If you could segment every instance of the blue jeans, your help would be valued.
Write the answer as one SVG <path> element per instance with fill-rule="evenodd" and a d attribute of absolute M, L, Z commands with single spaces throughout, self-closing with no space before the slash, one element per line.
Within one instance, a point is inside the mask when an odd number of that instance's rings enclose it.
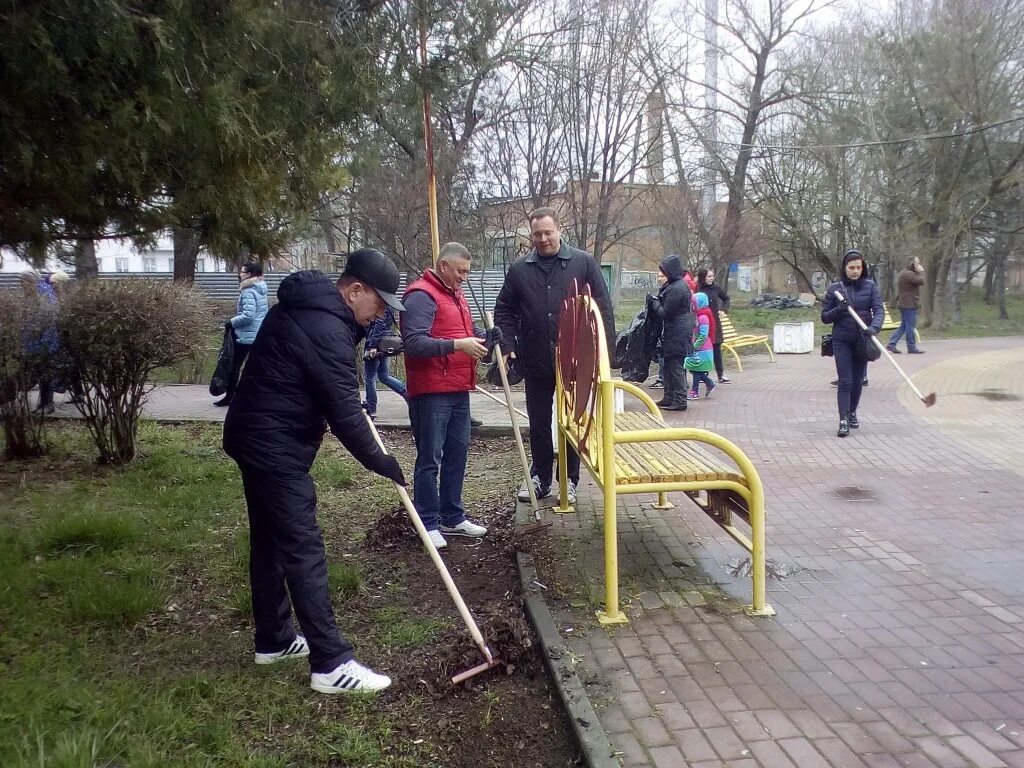
<path fill-rule="evenodd" d="M 409 410 L 413 436 L 417 450 L 413 481 L 415 507 L 426 529 L 437 529 L 440 524 L 454 527 L 465 520 L 462 495 L 470 438 L 469 392 L 423 394 L 409 400 Z"/>
<path fill-rule="evenodd" d="M 908 351 L 916 351 L 916 323 L 917 309 L 906 309 L 900 308 L 901 320 L 901 324 L 889 339 L 888 344 L 889 348 L 895 348 L 898 342 L 905 334 L 907 343 Z"/>
<path fill-rule="evenodd" d="M 389 372 L 388 358 L 384 357 L 366 359 L 364 367 L 365 379 L 367 412 L 372 415 L 376 413 L 378 400 L 376 388 L 376 380 L 380 381 L 391 389 L 404 397 L 406 392 L 406 386 L 402 381 L 391 376 Z"/>

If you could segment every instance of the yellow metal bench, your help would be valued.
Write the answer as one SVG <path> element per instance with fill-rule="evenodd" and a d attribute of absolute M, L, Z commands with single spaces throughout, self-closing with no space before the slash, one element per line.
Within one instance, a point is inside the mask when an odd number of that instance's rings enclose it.
<path fill-rule="evenodd" d="M 763 486 L 754 465 L 736 445 L 719 435 L 703 429 L 667 426 L 655 402 L 640 387 L 611 377 L 603 326 L 597 305 L 588 294 L 574 294 L 567 298 L 562 312 L 556 356 L 559 505 L 555 512 L 572 512 L 568 504 L 566 447 L 572 444 L 603 494 L 606 608 L 597 614 L 600 622 L 610 624 L 628 622 L 618 603 L 617 495 L 622 494 L 657 493 L 657 508 L 672 508 L 667 493 L 682 491 L 752 556 L 753 603 L 746 608 L 749 615 L 772 616 L 775 612 L 766 602 L 765 565 L 765 514 Z M 621 390 L 639 399 L 645 410 L 615 414 L 615 390 Z M 749 529 L 749 535 L 736 525 L 743 521 Z"/>
<path fill-rule="evenodd" d="M 772 348 L 767 335 L 743 334 L 738 333 L 728 315 L 724 312 L 720 312 L 719 317 L 723 334 L 722 348 L 732 354 L 738 370 L 742 371 L 742 364 L 736 350 L 745 347 L 764 346 L 770 355 L 771 362 L 775 362 Z"/>

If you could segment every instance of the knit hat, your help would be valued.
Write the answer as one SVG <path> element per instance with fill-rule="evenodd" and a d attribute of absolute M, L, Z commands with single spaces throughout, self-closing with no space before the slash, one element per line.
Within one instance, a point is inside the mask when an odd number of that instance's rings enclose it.
<path fill-rule="evenodd" d="M 49 275 L 48 280 L 51 284 L 58 283 L 63 283 L 71 280 L 68 274 L 62 270 L 58 270 Z"/>

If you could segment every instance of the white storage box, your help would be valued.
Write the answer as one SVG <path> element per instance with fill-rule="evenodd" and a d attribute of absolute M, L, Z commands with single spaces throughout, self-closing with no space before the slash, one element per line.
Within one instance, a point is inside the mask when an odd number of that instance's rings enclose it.
<path fill-rule="evenodd" d="M 773 349 L 775 353 L 783 353 L 800 354 L 809 353 L 814 350 L 814 321 L 788 322 L 775 324 L 773 331 Z"/>

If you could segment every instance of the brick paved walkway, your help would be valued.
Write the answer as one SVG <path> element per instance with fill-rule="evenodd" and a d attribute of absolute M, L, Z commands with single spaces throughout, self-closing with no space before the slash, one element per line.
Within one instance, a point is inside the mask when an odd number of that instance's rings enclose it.
<path fill-rule="evenodd" d="M 671 423 L 707 427 L 743 447 L 763 475 L 768 503 L 768 555 L 778 572 L 795 574 L 769 581 L 769 599 L 779 614 L 773 619 L 750 619 L 734 607 L 749 600 L 749 578 L 734 575 L 746 554 L 683 497 L 667 512 L 649 509 L 650 497 L 625 497 L 619 514 L 620 564 L 630 626 L 604 630 L 577 600 L 551 604 L 610 740 L 626 766 L 763 768 L 1024 766 L 1024 529 L 1019 518 L 1024 487 L 1024 339 L 932 341 L 923 357 L 898 357 L 924 392 L 937 391 L 938 404 L 926 411 L 884 361 L 873 364 L 859 415 L 864 426 L 845 441 L 837 438 L 832 362 L 816 356 L 781 356 L 775 366 L 756 356 L 708 401 L 695 402 L 686 414 L 670 414 Z M 598 497 L 585 479 L 576 515 L 546 515 L 558 546 L 572 555 L 600 595 L 602 564 Z"/>

